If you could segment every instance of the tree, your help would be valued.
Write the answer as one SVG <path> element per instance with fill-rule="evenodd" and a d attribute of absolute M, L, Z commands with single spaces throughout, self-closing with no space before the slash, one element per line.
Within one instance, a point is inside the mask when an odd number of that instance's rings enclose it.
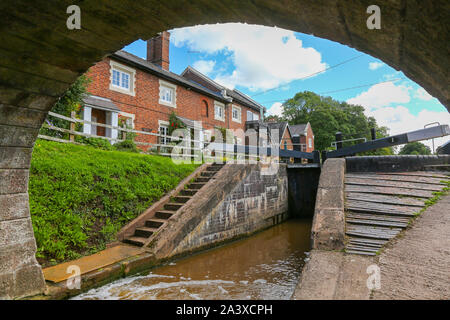
<path fill-rule="evenodd" d="M 283 120 L 287 121 L 292 125 L 310 122 L 314 132 L 316 149 L 321 150 L 333 149 L 330 144 L 335 141 L 335 135 L 337 131 L 342 132 L 344 140 L 364 138 L 371 140 L 370 129 L 375 128 L 377 132 L 377 138 L 388 136 L 388 128 L 378 126 L 375 119 L 364 114 L 364 107 L 357 105 L 353 105 L 337 101 L 329 97 L 323 97 L 309 91 L 298 92 L 298 93 L 284 104 L 283 113 Z M 392 148 L 385 148 L 363 153 L 366 154 L 393 154 Z M 355 141 L 342 143 L 344 147 L 363 142 L 363 139 Z"/>
<path fill-rule="evenodd" d="M 431 151 L 429 147 L 420 142 L 412 142 L 407 144 L 402 147 L 399 153 L 401 155 L 431 155 Z"/>
<path fill-rule="evenodd" d="M 265 121 L 268 122 L 278 122 L 282 121 L 280 117 L 276 115 L 269 115 L 265 117 Z"/>
<path fill-rule="evenodd" d="M 79 77 L 59 99 L 53 107 L 51 111 L 55 113 L 70 117 L 72 111 L 79 111 L 84 102 L 82 100 L 87 92 L 87 87 L 91 80 L 85 74 Z M 61 128 L 69 129 L 70 125 L 69 121 L 57 118 L 49 115 L 46 119 L 45 122 L 50 125 Z M 68 134 L 42 127 L 40 133 L 46 135 L 61 138 L 67 138 Z"/>

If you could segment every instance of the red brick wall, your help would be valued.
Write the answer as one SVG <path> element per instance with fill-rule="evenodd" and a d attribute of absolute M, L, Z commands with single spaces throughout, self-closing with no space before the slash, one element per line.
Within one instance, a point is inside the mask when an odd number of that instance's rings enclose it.
<path fill-rule="evenodd" d="M 94 95 L 111 99 L 123 112 L 135 114 L 135 130 L 148 131 L 144 129 L 150 129 L 152 133 L 157 133 L 159 125 L 158 120 L 163 120 L 168 121 L 170 115 L 173 110 L 179 116 L 198 121 L 202 121 L 203 128 L 207 129 L 211 129 L 216 126 L 224 128 L 236 129 L 240 128 L 245 129 L 246 114 L 247 110 L 258 113 L 254 110 L 235 103 L 236 105 L 241 107 L 241 123 L 233 122 L 231 116 L 231 104 L 225 106 L 225 121 L 214 120 L 214 99 L 177 85 L 176 100 L 176 108 L 170 107 L 165 105 L 159 104 L 159 78 L 141 70 L 135 68 L 136 72 L 134 87 L 135 87 L 135 94 L 134 96 L 110 90 L 110 58 L 107 58 L 88 69 L 87 74 L 92 80 L 88 88 L 88 92 Z M 136 141 L 140 141 L 153 143 L 157 143 L 157 137 L 145 135 L 141 134 L 136 137 Z M 205 101 L 208 105 L 208 118 L 204 112 L 205 106 Z"/>
<path fill-rule="evenodd" d="M 293 150 L 292 139 L 292 138 L 288 129 L 286 129 L 284 133 L 281 141 L 280 146 L 281 149 L 285 149 L 285 145 L 284 147 L 285 141 L 287 144 L 287 150 Z"/>
<path fill-rule="evenodd" d="M 307 131 L 307 135 L 305 136 L 300 136 L 300 143 L 304 144 L 306 145 L 306 149 L 305 152 L 310 152 L 314 151 L 314 137 L 313 132 L 311 126 L 308 126 Z M 311 138 L 312 142 L 312 148 L 309 147 L 309 144 L 308 139 Z"/>

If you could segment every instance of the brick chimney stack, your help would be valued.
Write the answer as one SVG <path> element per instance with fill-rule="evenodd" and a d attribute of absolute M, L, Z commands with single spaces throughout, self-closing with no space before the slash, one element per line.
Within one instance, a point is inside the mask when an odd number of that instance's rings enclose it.
<path fill-rule="evenodd" d="M 169 71 L 169 53 L 170 37 L 170 33 L 166 31 L 159 33 L 159 35 L 151 39 L 147 40 L 147 60 L 150 62 L 160 66 L 165 70 Z"/>

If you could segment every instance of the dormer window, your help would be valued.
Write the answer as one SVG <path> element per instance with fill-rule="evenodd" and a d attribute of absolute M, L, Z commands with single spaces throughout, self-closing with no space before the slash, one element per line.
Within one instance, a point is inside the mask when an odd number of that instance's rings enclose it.
<path fill-rule="evenodd" d="M 111 70 L 111 75 L 110 90 L 135 96 L 134 84 L 135 74 L 135 70 L 131 68 L 111 60 L 110 62 Z"/>

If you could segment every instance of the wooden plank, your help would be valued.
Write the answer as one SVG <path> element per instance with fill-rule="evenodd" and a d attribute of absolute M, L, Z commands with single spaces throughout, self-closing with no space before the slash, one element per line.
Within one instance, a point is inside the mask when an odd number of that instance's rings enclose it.
<path fill-rule="evenodd" d="M 367 238 L 378 239 L 389 240 L 395 237 L 395 235 L 377 234 L 370 233 L 366 232 L 354 231 L 348 231 L 347 230 L 346 235 L 363 237 Z"/>
<path fill-rule="evenodd" d="M 352 241 L 348 243 L 347 246 L 353 245 L 354 246 L 362 246 L 370 248 L 376 248 L 378 249 L 383 247 L 383 245 L 381 244 L 375 244 L 363 242 L 362 241 L 360 242 L 356 241 Z M 361 239 L 363 239 L 362 237 Z M 387 244 L 387 241 L 386 242 Z"/>
<path fill-rule="evenodd" d="M 345 209 L 355 211 L 374 212 L 387 214 L 398 215 L 402 215 L 413 216 L 416 212 L 420 211 L 420 208 L 416 207 L 398 205 L 378 203 L 364 201 L 354 200 L 346 200 L 345 205 Z"/>
<path fill-rule="evenodd" d="M 348 212 L 346 215 L 346 219 L 364 219 L 376 221 L 395 222 L 404 223 L 408 223 L 411 218 L 412 217 L 406 216 L 392 216 L 379 214 L 361 213 Z"/>
<path fill-rule="evenodd" d="M 352 224 L 366 225 L 379 226 L 395 227 L 399 227 L 403 228 L 407 226 L 409 224 L 405 222 L 402 222 L 381 221 L 366 219 L 346 219 L 346 222 Z"/>
<path fill-rule="evenodd" d="M 381 180 L 365 178 L 359 178 L 345 177 L 345 184 L 365 185 L 374 186 L 384 186 L 400 188 L 407 188 L 424 190 L 437 191 L 441 191 L 444 186 L 443 185 L 427 184 L 401 181 Z"/>
<path fill-rule="evenodd" d="M 351 200 L 357 200 L 371 202 L 390 204 L 399 204 L 407 206 L 424 207 L 424 202 L 426 199 L 422 200 L 418 198 L 410 197 L 400 197 L 388 195 L 376 194 L 372 194 L 353 192 L 346 192 L 346 199 Z"/>
<path fill-rule="evenodd" d="M 413 172 L 392 172 L 388 173 L 391 175 L 412 176 L 432 177 L 436 178 L 449 179 L 449 174 L 441 172 L 437 173 L 432 172 L 428 171 L 415 171 Z"/>
<path fill-rule="evenodd" d="M 351 250 L 355 250 L 368 252 L 372 252 L 376 253 L 380 248 L 376 248 L 364 246 L 356 245 L 348 245 L 346 248 L 346 249 Z"/>
<path fill-rule="evenodd" d="M 375 256 L 376 254 L 377 253 L 371 252 L 369 252 L 357 250 L 349 250 L 347 251 L 346 249 L 346 253 L 351 254 L 367 255 L 371 256 Z"/>
<path fill-rule="evenodd" d="M 347 225 L 346 228 L 349 231 L 368 232 L 376 234 L 395 234 L 400 231 L 402 230 L 402 228 L 392 227 L 393 228 L 387 227 L 373 227 L 369 226 L 351 225 Z"/>
<path fill-rule="evenodd" d="M 389 242 L 387 240 L 383 240 L 367 239 L 361 238 L 349 237 L 349 242 L 362 242 L 368 244 L 373 244 L 380 245 L 380 246 L 384 245 Z"/>
<path fill-rule="evenodd" d="M 45 135 L 40 135 L 39 133 L 38 138 L 46 140 L 58 142 L 65 143 L 70 143 L 79 145 L 83 145 L 82 144 L 77 142 L 68 140 L 62 139 L 57 138 Z"/>
<path fill-rule="evenodd" d="M 426 177 L 417 176 L 395 175 L 391 175 L 387 173 L 385 174 L 380 173 L 378 174 L 373 173 L 371 174 L 348 173 L 344 177 L 355 178 L 373 179 L 380 180 L 400 181 L 409 182 L 413 182 L 431 184 L 446 185 L 441 182 L 444 179 L 440 178 Z"/>
<path fill-rule="evenodd" d="M 433 191 L 416 189 L 402 188 L 389 187 L 375 186 L 353 185 L 345 185 L 345 191 L 349 192 L 370 193 L 380 194 L 397 195 L 403 195 L 407 196 L 425 198 L 429 198 L 433 197 L 432 192 Z"/>

